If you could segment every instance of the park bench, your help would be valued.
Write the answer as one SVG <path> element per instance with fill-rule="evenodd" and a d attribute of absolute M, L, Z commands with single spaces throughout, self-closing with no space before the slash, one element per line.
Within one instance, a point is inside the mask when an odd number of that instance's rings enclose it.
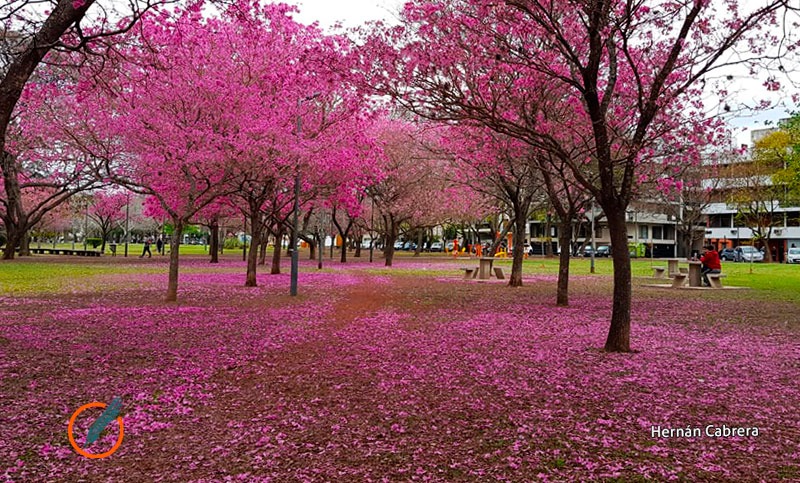
<path fill-rule="evenodd" d="M 669 276 L 673 279 L 672 288 L 682 288 L 685 284 L 689 274 L 679 273 L 674 273 Z"/>
<path fill-rule="evenodd" d="M 653 277 L 658 279 L 662 279 L 667 277 L 665 275 L 666 271 L 666 267 L 660 266 L 655 266 L 653 267 L 652 267 L 654 271 Z"/>
<path fill-rule="evenodd" d="M 707 275 L 711 288 L 716 288 L 720 289 L 723 288 L 721 281 L 721 277 L 722 278 L 726 277 L 726 275 L 722 273 L 709 273 Z"/>
<path fill-rule="evenodd" d="M 461 267 L 460 270 L 464 271 L 464 279 L 468 279 L 477 277 L 478 269 L 477 267 Z"/>
<path fill-rule="evenodd" d="M 504 275 L 503 271 L 501 267 L 493 267 L 493 268 L 496 278 L 501 280 L 505 278 Z"/>

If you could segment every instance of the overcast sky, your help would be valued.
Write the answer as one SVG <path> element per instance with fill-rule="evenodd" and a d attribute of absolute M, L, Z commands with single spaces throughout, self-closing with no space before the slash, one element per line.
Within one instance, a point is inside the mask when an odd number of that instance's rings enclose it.
<path fill-rule="evenodd" d="M 297 20 L 303 23 L 309 24 L 315 21 L 319 22 L 321 27 L 327 28 L 339 21 L 346 27 L 355 27 L 371 20 L 390 20 L 403 4 L 403 0 L 346 0 L 342 1 L 320 0 L 286 0 L 287 3 L 299 6 L 300 10 Z"/>

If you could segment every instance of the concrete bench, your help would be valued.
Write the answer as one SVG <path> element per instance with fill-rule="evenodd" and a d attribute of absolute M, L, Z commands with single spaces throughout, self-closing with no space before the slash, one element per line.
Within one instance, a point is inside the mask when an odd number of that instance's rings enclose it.
<path fill-rule="evenodd" d="M 722 284 L 720 279 L 726 277 L 726 275 L 722 273 L 709 273 L 707 275 L 711 288 L 716 288 L 720 289 L 723 288 Z"/>
<path fill-rule="evenodd" d="M 493 267 L 493 268 L 496 278 L 501 279 L 505 279 L 503 269 L 500 267 Z"/>
<path fill-rule="evenodd" d="M 676 273 L 669 276 L 673 279 L 672 288 L 682 288 L 685 284 L 688 277 L 688 274 L 680 273 Z"/>
<path fill-rule="evenodd" d="M 478 269 L 477 267 L 461 267 L 460 270 L 464 271 L 464 279 L 468 279 L 477 277 Z"/>
<path fill-rule="evenodd" d="M 655 266 L 653 267 L 652 267 L 654 271 L 653 277 L 658 279 L 662 279 L 667 277 L 665 275 L 666 271 L 666 267 L 660 266 Z"/>

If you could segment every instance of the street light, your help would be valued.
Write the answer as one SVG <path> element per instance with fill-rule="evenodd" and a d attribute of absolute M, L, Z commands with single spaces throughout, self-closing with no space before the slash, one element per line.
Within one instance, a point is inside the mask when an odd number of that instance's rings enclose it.
<path fill-rule="evenodd" d="M 591 252 L 590 273 L 595 274 L 595 207 L 594 200 L 592 200 L 591 207 Z"/>
<path fill-rule="evenodd" d="M 291 240 L 291 269 L 290 296 L 296 296 L 298 291 L 299 252 L 297 248 L 299 225 L 299 202 L 301 182 L 300 175 L 300 164 L 298 159 L 294 183 L 294 197 L 293 226 Z M 318 97 L 321 93 L 317 93 L 298 100 L 297 105 L 298 110 L 296 124 L 296 133 L 299 141 L 302 137 L 302 118 L 299 111 L 302 102 L 312 100 Z"/>

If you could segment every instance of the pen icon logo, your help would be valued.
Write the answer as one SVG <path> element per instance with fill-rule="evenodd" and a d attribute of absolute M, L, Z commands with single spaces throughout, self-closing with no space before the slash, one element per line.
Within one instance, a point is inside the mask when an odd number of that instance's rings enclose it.
<path fill-rule="evenodd" d="M 99 459 L 107 457 L 114 453 L 118 449 L 122 442 L 124 434 L 124 427 L 122 418 L 119 414 L 122 407 L 122 403 L 121 398 L 115 396 L 109 405 L 99 402 L 94 402 L 86 404 L 77 409 L 72 415 L 69 421 L 67 432 L 70 443 L 77 453 L 85 457 L 92 459 Z M 108 451 L 101 453 L 91 453 L 80 447 L 75 440 L 74 431 L 75 422 L 77 418 L 81 413 L 90 408 L 104 408 L 103 412 L 92 424 L 87 433 L 85 441 L 85 446 L 89 446 L 98 440 L 103 430 L 111 423 L 116 420 L 119 427 L 119 434 L 115 443 Z"/>

